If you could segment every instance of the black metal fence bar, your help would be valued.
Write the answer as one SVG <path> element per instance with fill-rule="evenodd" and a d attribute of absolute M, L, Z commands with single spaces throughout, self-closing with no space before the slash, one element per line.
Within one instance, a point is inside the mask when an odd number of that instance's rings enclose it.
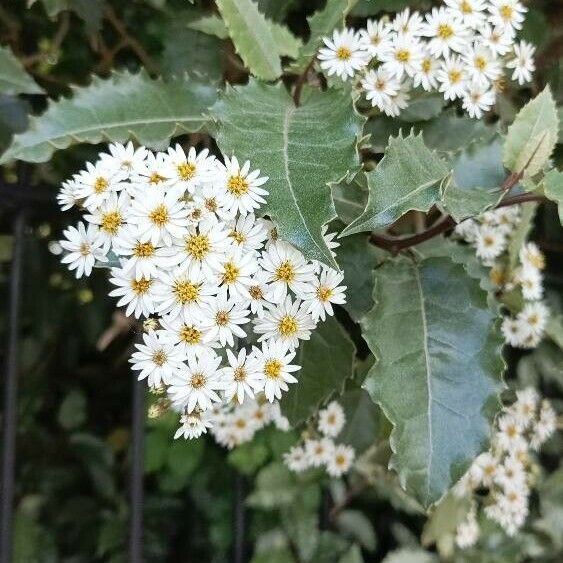
<path fill-rule="evenodd" d="M 0 524 L 0 562 L 6 563 L 10 562 L 12 547 L 12 528 L 14 505 L 15 446 L 17 423 L 17 390 L 18 368 L 18 350 L 19 336 L 23 249 L 26 220 L 26 209 L 21 209 L 16 214 L 13 230 L 13 249 L 10 280 L 9 295 L 8 332 L 4 381 L 2 445 L 2 458 Z"/>
<path fill-rule="evenodd" d="M 143 486 L 144 464 L 144 432 L 145 410 L 145 394 L 146 386 L 144 381 L 137 381 L 137 373 L 132 371 L 132 418 L 130 476 L 130 509 L 129 532 L 129 562 L 134 563 L 141 563 L 143 559 L 143 509 L 144 493 Z"/>

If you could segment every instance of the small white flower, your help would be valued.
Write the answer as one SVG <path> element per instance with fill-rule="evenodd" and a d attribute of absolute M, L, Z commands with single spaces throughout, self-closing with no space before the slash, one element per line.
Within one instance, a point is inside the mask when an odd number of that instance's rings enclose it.
<path fill-rule="evenodd" d="M 385 114 L 392 117 L 396 117 L 400 115 L 401 111 L 407 107 L 410 97 L 409 93 L 411 89 L 411 84 L 410 80 L 404 80 L 401 85 L 397 93 L 391 96 L 390 102 L 384 106 L 383 110 Z"/>
<path fill-rule="evenodd" d="M 533 428 L 533 432 L 530 444 L 532 448 L 537 449 L 554 433 L 557 427 L 557 416 L 553 408 L 547 400 L 543 400 L 540 411 L 539 418 Z"/>
<path fill-rule="evenodd" d="M 267 282 L 270 276 L 260 268 L 252 277 L 252 281 L 248 287 L 249 298 L 248 302 L 252 313 L 256 315 L 258 318 L 262 318 L 264 314 L 264 307 L 270 303 L 266 298 L 269 292 L 269 288 Z"/>
<path fill-rule="evenodd" d="M 439 91 L 444 93 L 445 100 L 453 100 L 463 97 L 466 91 L 467 73 L 463 64 L 459 56 L 454 55 L 449 57 L 443 62 L 441 67 L 436 74 L 437 79 L 440 84 Z"/>
<path fill-rule="evenodd" d="M 215 348 L 219 347 L 219 342 L 207 339 L 205 331 L 201 328 L 201 322 L 194 319 L 187 320 L 182 316 L 172 316 L 166 315 L 160 318 L 160 323 L 164 332 L 166 333 L 171 342 L 178 345 L 180 349 L 184 352 L 186 356 L 205 354 L 210 348 Z"/>
<path fill-rule="evenodd" d="M 340 477 L 349 471 L 353 463 L 355 456 L 355 450 L 350 446 L 342 444 L 337 444 L 334 448 L 327 463 L 327 473 L 333 477 Z"/>
<path fill-rule="evenodd" d="M 392 27 L 383 20 L 373 20 L 369 19 L 367 22 L 366 29 L 359 30 L 360 36 L 363 42 L 363 46 L 371 57 L 378 58 L 381 54 L 386 52 L 390 48 L 392 41 Z"/>
<path fill-rule="evenodd" d="M 267 399 L 272 402 L 276 399 L 280 399 L 283 391 L 288 391 L 288 383 L 296 383 L 297 379 L 291 373 L 299 370 L 300 366 L 294 365 L 290 363 L 295 357 L 295 352 L 290 352 L 285 344 L 276 340 L 271 340 L 262 343 L 262 348 L 253 347 L 253 355 L 258 364 L 258 369 L 260 376 L 264 381 L 264 393 Z"/>
<path fill-rule="evenodd" d="M 325 37 L 323 40 L 325 46 L 319 50 L 318 58 L 322 69 L 327 72 L 328 77 L 335 74 L 343 80 L 353 77 L 355 73 L 366 65 L 369 60 L 369 55 L 364 47 L 364 42 L 356 32 L 350 29 L 343 29 L 342 31 L 334 30 L 332 39 Z"/>
<path fill-rule="evenodd" d="M 489 21 L 494 25 L 503 28 L 510 28 L 514 30 L 518 30 L 521 29 L 524 19 L 524 15 L 528 9 L 517 0 L 489 0 L 489 5 L 488 9 L 490 13 Z"/>
<path fill-rule="evenodd" d="M 537 336 L 542 336 L 546 326 L 549 315 L 549 309 L 542 303 L 538 301 L 526 304 L 523 309 L 518 315 L 518 320 L 524 324 L 532 335 Z"/>
<path fill-rule="evenodd" d="M 479 455 L 473 464 L 480 469 L 480 476 L 482 484 L 487 487 L 491 486 L 497 474 L 499 465 L 499 460 L 489 452 L 486 452 Z"/>
<path fill-rule="evenodd" d="M 247 302 L 250 298 L 249 289 L 253 282 L 252 277 L 258 269 L 258 264 L 257 259 L 253 253 L 243 253 L 240 248 L 235 247 L 222 259 L 216 273 L 219 284 L 228 290 L 229 297 L 237 301 Z"/>
<path fill-rule="evenodd" d="M 115 237 L 119 235 L 125 223 L 128 214 L 130 203 L 130 198 L 127 192 L 124 190 L 119 193 L 113 193 L 96 209 L 89 214 L 84 216 L 84 219 L 93 224 L 98 226 L 100 236 L 104 243 L 105 248 L 109 250 Z"/>
<path fill-rule="evenodd" d="M 427 23 L 422 28 L 421 34 L 429 38 L 428 48 L 431 54 L 437 56 L 448 57 L 452 51 L 459 53 L 463 53 L 468 46 L 467 38 L 468 34 L 462 19 L 458 17 L 455 13 L 444 8 L 433 8 L 431 12 L 426 15 L 426 19 Z"/>
<path fill-rule="evenodd" d="M 320 319 L 324 321 L 327 313 L 330 317 L 334 314 L 332 304 L 344 304 L 346 301 L 345 293 L 347 286 L 339 285 L 343 282 L 344 275 L 331 268 L 324 268 L 321 272 L 319 279 L 315 279 L 310 285 L 308 290 L 303 292 L 303 297 L 307 312 L 310 314 L 315 322 Z"/>
<path fill-rule="evenodd" d="M 204 149 L 198 154 L 193 146 L 190 148 L 187 155 L 178 143 L 174 148 L 170 147 L 167 153 L 164 157 L 164 165 L 163 170 L 166 177 L 171 179 L 171 181 L 181 187 L 183 191 L 187 191 L 192 194 L 203 184 L 212 180 L 212 176 L 215 171 L 215 157 L 209 154 L 209 149 Z"/>
<path fill-rule="evenodd" d="M 531 82 L 532 78 L 532 74 L 535 70 L 535 63 L 534 59 L 535 47 L 532 45 L 524 41 L 519 41 L 521 42 L 514 45 L 514 57 L 506 63 L 506 67 L 513 69 L 512 80 L 518 81 L 520 85 Z"/>
<path fill-rule="evenodd" d="M 122 268 L 112 268 L 109 282 L 118 287 L 109 292 L 109 296 L 118 297 L 117 307 L 126 306 L 125 316 L 129 316 L 132 314 L 137 318 L 142 316 L 147 317 L 155 312 L 154 303 L 154 295 L 155 279 L 148 277 L 142 277 L 138 279 L 133 271 L 127 271 Z"/>
<path fill-rule="evenodd" d="M 268 236 L 267 230 L 262 222 L 257 222 L 254 214 L 250 213 L 245 216 L 241 216 L 230 224 L 229 240 L 245 252 L 255 251 L 262 248 Z"/>
<path fill-rule="evenodd" d="M 255 358 L 251 355 L 247 355 L 247 349 L 243 348 L 238 352 L 238 357 L 229 349 L 226 350 L 229 366 L 223 368 L 225 387 L 225 398 L 228 402 L 235 397 L 239 404 L 242 404 L 246 395 L 250 398 L 254 398 L 255 394 L 263 390 L 263 383 L 258 372 Z"/>
<path fill-rule="evenodd" d="M 521 286 L 524 299 L 527 300 L 533 301 L 541 299 L 543 295 L 543 276 L 540 270 L 525 265 L 517 274 L 517 281 Z"/>
<path fill-rule="evenodd" d="M 480 40 L 484 46 L 491 50 L 496 55 L 502 56 L 509 52 L 513 43 L 514 33 L 512 28 L 495 27 L 485 23 L 480 29 Z"/>
<path fill-rule="evenodd" d="M 468 219 L 463 221 L 456 225 L 454 230 L 455 234 L 464 240 L 471 243 L 475 242 L 479 233 L 479 224 L 474 219 Z"/>
<path fill-rule="evenodd" d="M 517 318 L 505 317 L 501 326 L 501 330 L 505 339 L 506 343 L 516 348 L 524 347 L 531 334 L 529 327 L 522 320 Z"/>
<path fill-rule="evenodd" d="M 495 436 L 495 441 L 499 448 L 505 451 L 509 452 L 514 448 L 520 445 L 523 440 L 522 433 L 522 426 L 515 417 L 509 414 L 505 414 L 499 419 L 498 424 L 499 429 Z"/>
<path fill-rule="evenodd" d="M 515 457 L 510 455 L 505 458 L 499 467 L 494 481 L 505 490 L 509 490 L 513 488 L 520 488 L 526 486 L 526 472 L 524 467 L 520 461 Z"/>
<path fill-rule="evenodd" d="M 151 192 L 168 190 L 173 182 L 173 179 L 168 176 L 168 168 L 164 153 L 154 153 L 147 151 L 146 158 L 142 161 L 136 162 L 131 172 L 131 183 L 128 188 L 131 195 L 136 198 L 141 198 Z M 183 193 L 181 185 L 176 191 L 177 198 Z"/>
<path fill-rule="evenodd" d="M 495 102 L 495 92 L 491 89 L 481 83 L 473 81 L 467 88 L 467 90 L 463 97 L 462 107 L 468 112 L 470 117 L 478 119 L 482 118 L 483 112 L 489 111 Z"/>
<path fill-rule="evenodd" d="M 492 82 L 496 81 L 502 74 L 502 68 L 500 62 L 492 52 L 486 47 L 482 45 L 476 44 L 473 48 L 469 48 L 466 53 L 461 56 L 466 65 L 470 80 L 474 83 L 485 88 Z"/>
<path fill-rule="evenodd" d="M 76 180 L 70 180 L 62 183 L 62 187 L 57 195 L 57 200 L 60 206 L 62 211 L 66 211 L 70 209 L 79 203 L 81 199 L 78 195 L 78 186 Z"/>
<path fill-rule="evenodd" d="M 180 418 L 180 426 L 174 434 L 174 439 L 181 437 L 185 439 L 193 439 L 198 438 L 203 434 L 207 432 L 207 429 L 212 427 L 212 423 L 208 418 L 203 415 L 206 414 L 195 411 L 189 414 L 183 414 Z"/>
<path fill-rule="evenodd" d="M 123 172 L 110 170 L 105 166 L 99 162 L 94 165 L 88 162 L 85 170 L 74 176 L 74 180 L 76 183 L 76 197 L 84 200 L 82 205 L 90 210 L 94 210 L 98 207 L 113 193 L 121 190 L 125 185 L 123 181 L 127 175 Z"/>
<path fill-rule="evenodd" d="M 419 70 L 423 56 L 423 48 L 420 42 L 409 36 L 400 36 L 395 38 L 389 50 L 382 54 L 380 58 L 383 63 L 382 67 L 390 76 L 400 80 L 405 74 L 411 77 L 415 75 Z"/>
<path fill-rule="evenodd" d="M 391 96 L 396 94 L 400 87 L 400 83 L 394 78 L 381 66 L 376 70 L 369 70 L 361 81 L 361 85 L 365 92 L 366 99 L 371 102 L 373 107 L 378 106 L 382 111 L 385 106 L 391 102 Z"/>
<path fill-rule="evenodd" d="M 309 465 L 313 467 L 320 467 L 327 464 L 332 457 L 335 446 L 334 442 L 329 438 L 322 438 L 317 440 L 316 439 L 306 440 L 304 444 L 305 452 Z"/>
<path fill-rule="evenodd" d="M 423 26 L 423 19 L 419 12 L 415 10 L 411 15 L 409 7 L 400 12 L 396 15 L 391 24 L 392 28 L 400 38 L 401 36 L 408 37 L 420 37 Z"/>
<path fill-rule="evenodd" d="M 519 259 L 521 263 L 524 268 L 528 268 L 542 270 L 545 268 L 545 258 L 543 254 L 535 243 L 531 242 L 526 242 L 522 247 L 519 252 Z"/>
<path fill-rule="evenodd" d="M 487 16 L 485 12 L 487 5 L 485 0 L 443 0 L 453 14 L 462 20 L 465 26 L 474 29 L 478 29 L 486 20 Z"/>
<path fill-rule="evenodd" d="M 101 262 L 107 262 L 107 251 L 104 247 L 104 241 L 96 227 L 90 224 L 86 229 L 85 224 L 80 221 L 76 227 L 71 226 L 62 233 L 66 239 L 59 241 L 62 248 L 67 251 L 61 260 L 61 262 L 68 265 L 69 270 L 74 271 L 77 279 L 84 275 L 89 276 L 96 261 Z"/>
<path fill-rule="evenodd" d="M 222 380 L 222 371 L 218 369 L 222 358 L 210 352 L 204 355 L 188 357 L 185 369 L 180 373 L 174 374 L 170 381 L 168 391 L 172 402 L 176 407 L 185 408 L 188 414 L 198 408 L 204 411 L 212 406 L 212 403 L 222 401 L 217 392 L 225 387 Z"/>
<path fill-rule="evenodd" d="M 140 372 L 138 378 L 140 380 L 148 378 L 148 385 L 154 388 L 163 384 L 168 384 L 174 375 L 180 374 L 185 367 L 184 361 L 186 357 L 180 349 L 170 342 L 166 335 L 161 333 L 150 332 L 143 334 L 143 338 L 144 344 L 136 344 L 137 351 L 133 353 L 130 361 L 132 365 L 132 369 Z"/>
<path fill-rule="evenodd" d="M 423 57 L 420 64 L 420 67 L 413 76 L 413 86 L 416 87 L 421 86 L 425 91 L 438 90 L 437 72 L 440 67 L 440 60 L 425 50 Z"/>
<path fill-rule="evenodd" d="M 457 526 L 455 540 L 458 547 L 462 549 L 465 549 L 474 545 L 478 540 L 480 533 L 480 529 L 477 521 L 475 507 L 468 514 L 465 520 L 463 521 Z"/>
<path fill-rule="evenodd" d="M 132 142 L 128 142 L 125 146 L 120 143 L 113 143 L 108 146 L 109 153 L 100 153 L 100 162 L 104 167 L 113 172 L 119 171 L 125 173 L 128 177 L 132 170 L 142 167 L 147 157 L 148 152 L 145 147 L 139 147 L 135 149 Z"/>
<path fill-rule="evenodd" d="M 489 261 L 498 257 L 503 252 L 506 247 L 507 242 L 504 234 L 496 228 L 483 226 L 480 229 L 475 242 L 477 256 L 485 261 Z"/>
<path fill-rule="evenodd" d="M 333 400 L 327 407 L 319 412 L 318 429 L 320 432 L 326 436 L 334 438 L 341 432 L 344 427 L 346 420 L 345 414 L 343 409 L 339 403 Z"/>
<path fill-rule="evenodd" d="M 304 448 L 300 446 L 294 446 L 288 452 L 283 455 L 284 462 L 291 471 L 297 472 L 301 472 L 308 468 L 309 465 L 307 456 L 306 456 Z"/>

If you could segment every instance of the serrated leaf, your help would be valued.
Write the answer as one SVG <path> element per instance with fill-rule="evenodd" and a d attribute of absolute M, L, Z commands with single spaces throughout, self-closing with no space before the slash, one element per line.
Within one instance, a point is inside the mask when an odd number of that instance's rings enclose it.
<path fill-rule="evenodd" d="M 15 159 L 33 162 L 43 162 L 48 160 L 55 150 L 62 149 L 77 143 L 96 143 L 134 139 L 145 145 L 160 145 L 173 136 L 200 130 L 207 123 L 202 113 L 215 101 L 216 91 L 212 86 L 187 79 L 176 78 L 169 81 L 153 80 L 144 74 L 119 73 L 106 80 L 94 77 L 91 86 L 75 89 L 72 97 L 53 102 L 42 115 L 30 119 L 30 128 L 25 132 L 15 136 L 12 143 L 0 160 L 0 164 Z"/>
<path fill-rule="evenodd" d="M 277 51 L 280 56 L 286 56 L 294 58 L 297 56 L 299 49 L 302 45 L 302 41 L 293 35 L 285 25 L 265 19 L 275 41 Z M 228 31 L 222 19 L 216 15 L 209 15 L 188 23 L 188 28 L 199 31 L 203 33 L 215 36 L 221 39 L 225 39 L 229 37 Z"/>
<path fill-rule="evenodd" d="M 522 173 L 527 176 L 533 176 L 539 172 L 550 157 L 558 138 L 558 118 L 555 103 L 550 88 L 546 87 L 538 96 L 526 104 L 517 115 L 515 120 L 509 128 L 505 142 L 503 160 L 505 167 L 515 173 Z"/>
<path fill-rule="evenodd" d="M 325 7 L 321 10 L 314 13 L 308 20 L 310 31 L 310 39 L 300 48 L 296 62 L 290 67 L 296 72 L 300 72 L 304 70 L 316 54 L 322 43 L 322 38 L 331 34 L 334 29 L 342 27 L 344 23 L 346 15 L 356 1 L 353 0 L 327 0 Z"/>
<path fill-rule="evenodd" d="M 363 214 L 348 226 L 343 232 L 343 236 L 355 233 L 380 229 L 394 222 L 407 212 L 411 210 L 427 211 L 441 199 L 444 187 L 450 176 L 451 172 L 446 163 L 424 145 L 421 135 L 416 136 L 412 133 L 407 137 L 400 136 L 389 140 L 389 145 L 383 158 L 373 171 L 367 173 L 369 192 L 368 202 Z"/>
<path fill-rule="evenodd" d="M 495 315 L 487 306 L 486 293 L 480 289 L 478 281 L 466 275 L 462 266 L 451 262 L 448 258 L 428 258 L 419 263 L 404 258 L 386 262 L 376 270 L 374 296 L 375 306 L 362 321 L 363 334 L 370 348 L 379 361 L 372 367 L 364 384 L 374 401 L 381 405 L 387 417 L 394 425 L 390 440 L 393 453 L 389 465 L 398 472 L 402 487 L 426 508 L 439 500 L 452 484 L 460 478 L 471 462 L 486 447 L 490 433 L 490 425 L 500 406 L 498 395 L 503 367 L 501 352 L 502 340 L 495 322 Z"/>
<path fill-rule="evenodd" d="M 24 93 L 29 94 L 40 94 L 44 92 L 27 73 L 20 62 L 8 47 L 0 47 L 0 94 L 12 95 L 16 95 Z"/>
<path fill-rule="evenodd" d="M 368 192 L 368 186 L 365 172 L 359 171 L 351 182 L 347 178 L 335 185 L 332 190 L 333 198 L 338 218 L 342 220 L 345 224 L 349 224 L 361 215 L 367 204 Z"/>
<path fill-rule="evenodd" d="M 257 6 L 250 0 L 217 0 L 217 5 L 237 52 L 252 74 L 264 80 L 274 80 L 280 76 L 282 71 L 275 41 L 271 30 L 265 18 L 258 10 Z"/>
<path fill-rule="evenodd" d="M 460 189 L 457 185 L 453 183 L 446 188 L 443 199 L 444 208 L 454 219 L 458 223 L 464 219 L 478 215 L 491 208 L 496 206 L 503 196 L 497 189 L 490 189 L 479 187 L 472 188 L 468 190 Z"/>
<path fill-rule="evenodd" d="M 563 225 L 563 172 L 552 170 L 544 177 L 544 190 L 545 196 L 556 203 L 558 207 L 558 212 L 560 221 Z"/>
<path fill-rule="evenodd" d="M 296 426 L 317 412 L 320 405 L 324 403 L 334 394 L 339 395 L 343 390 L 345 381 L 353 375 L 353 365 L 355 353 L 355 347 L 347 333 L 333 317 L 327 317 L 326 321 L 320 323 L 312 334 L 310 341 L 304 341 L 297 351 L 295 363 L 301 366 L 298 376 L 298 383 L 291 386 L 281 399 L 280 404 L 283 415 L 287 417 L 292 426 Z"/>
<path fill-rule="evenodd" d="M 359 167 L 356 145 L 364 121 L 355 113 L 350 97 L 335 91 L 305 91 L 301 106 L 295 107 L 293 101 L 281 85 L 271 86 L 252 81 L 247 86 L 228 89 L 210 112 L 218 124 L 216 139 L 220 149 L 227 155 L 235 154 L 242 160 L 249 159 L 253 167 L 257 167 L 270 178 L 266 188 L 270 191 L 263 212 L 274 220 L 282 238 L 297 246 L 309 259 L 316 259 L 334 267 L 336 264 L 321 234 L 321 227 L 336 216 L 329 183 L 337 182 L 349 172 Z"/>

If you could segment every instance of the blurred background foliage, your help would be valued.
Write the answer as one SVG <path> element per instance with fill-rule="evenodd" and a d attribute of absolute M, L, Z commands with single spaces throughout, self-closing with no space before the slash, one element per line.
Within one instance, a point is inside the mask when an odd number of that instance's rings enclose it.
<path fill-rule="evenodd" d="M 127 361 L 139 329 L 115 309 L 107 294 L 105 271 L 76 282 L 48 249 L 69 220 L 48 204 L 31 216 L 25 243 L 16 480 L 15 562 L 117 562 L 126 560 L 128 459 L 130 454 L 131 376 Z M 392 563 L 439 561 L 436 551 L 421 546 L 450 541 L 456 506 L 442 505 L 430 520 L 402 492 L 393 476 L 384 469 L 389 455 L 385 439 L 370 449 L 359 472 L 346 486 L 315 473 L 294 476 L 279 462 L 298 435 L 267 428 L 252 442 L 227 453 L 207 438 L 189 442 L 171 440 L 176 418 L 147 419 L 145 458 L 145 553 L 147 561 L 229 562 L 232 548 L 234 495 L 244 487 L 248 512 L 247 540 L 253 563 L 327 562 L 354 563 L 364 560 Z M 186 72 L 217 83 L 246 81 L 246 73 L 229 41 L 193 29 L 193 22 L 216 10 L 212 1 L 164 0 L 109 1 L 89 0 L 13 0 L 0 4 L 0 43 L 11 48 L 23 65 L 50 97 L 68 96 L 72 85 L 88 85 L 92 74 L 107 76 L 115 69 L 145 69 L 152 75 L 172 76 Z M 563 560 L 563 468 L 558 468 L 561 436 L 550 440 L 541 457 L 546 477 L 533 501 L 531 518 L 523 533 L 511 539 L 487 522 L 488 530 L 475 548 L 453 556 L 453 560 L 482 562 L 559 561 Z M 563 104 L 563 3 L 546 0 L 528 3 L 530 10 L 522 36 L 538 46 L 538 76 L 534 90 L 549 81 L 559 104 Z M 535 385 L 563 411 L 563 350 L 547 341 L 531 353 L 510 355 L 510 375 L 512 386 Z M 553 309 L 563 315 L 563 236 L 554 210 L 546 207 L 537 218 L 533 237 L 548 257 L 547 282 Z M 58 184 L 99 151 L 97 147 L 82 145 L 57 153 L 50 162 L 32 167 L 32 178 L 54 197 Z M 28 115 L 45 109 L 45 96 L 0 96 L 0 152 L 5 149 L 12 134 L 26 129 Z M 324 0 L 257 0 L 261 11 L 276 21 L 285 22 L 296 36 L 307 37 L 307 18 Z M 0 353 L 5 353 L 9 272 L 11 255 L 10 212 L 0 206 Z M 431 1 L 359 0 L 350 21 L 405 6 L 429 7 Z M 384 437 L 388 432 L 371 403 L 351 432 L 361 443 L 361 430 Z M 524 102 L 507 91 L 498 110 L 508 120 Z M 385 145 L 391 124 L 383 118 L 373 129 Z M 353 380 L 346 399 L 361 405 L 362 394 Z M 2 168 L 4 181 L 14 181 L 15 167 Z M 209 142 L 196 134 L 185 140 L 192 145 Z M 556 161 L 563 163 L 563 148 L 559 144 Z"/>

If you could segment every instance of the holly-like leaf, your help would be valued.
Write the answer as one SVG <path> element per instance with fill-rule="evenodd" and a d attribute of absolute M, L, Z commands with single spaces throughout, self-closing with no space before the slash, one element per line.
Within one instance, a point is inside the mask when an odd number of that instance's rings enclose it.
<path fill-rule="evenodd" d="M 322 44 L 322 38 L 331 34 L 334 29 L 342 27 L 347 13 L 355 2 L 354 0 L 327 0 L 325 7 L 321 10 L 314 13 L 308 20 L 310 31 L 310 39 L 300 48 L 296 62 L 290 67 L 296 72 L 300 72 L 304 70 L 316 54 L 319 48 Z"/>
<path fill-rule="evenodd" d="M 250 0 L 217 0 L 217 5 L 237 52 L 252 74 L 264 80 L 274 80 L 280 76 L 282 72 L 279 56 L 273 34 L 264 15 L 260 13 L 256 5 Z"/>
<path fill-rule="evenodd" d="M 522 173 L 527 176 L 533 176 L 539 172 L 550 157 L 558 138 L 558 118 L 555 103 L 550 88 L 546 87 L 537 97 L 527 103 L 517 115 L 515 120 L 508 130 L 504 148 L 504 156 L 503 161 L 506 168 L 516 173 Z"/>
<path fill-rule="evenodd" d="M 217 99 L 214 87 L 191 80 L 176 78 L 169 81 L 153 80 L 143 73 L 137 74 L 119 73 L 106 80 L 95 77 L 91 85 L 84 88 L 76 88 L 72 97 L 53 102 L 42 115 L 30 119 L 30 128 L 23 133 L 15 136 L 12 143 L 0 161 L 2 163 L 15 159 L 33 162 L 43 162 L 48 160 L 55 150 L 62 149 L 77 143 L 97 143 L 133 139 L 150 146 L 160 146 L 168 139 L 176 135 L 200 130 L 207 122 L 202 113 Z"/>
<path fill-rule="evenodd" d="M 299 380 L 297 384 L 290 386 L 280 402 L 282 412 L 294 427 L 316 413 L 320 405 L 327 401 L 334 394 L 340 394 L 343 389 L 346 379 L 352 377 L 355 352 L 355 347 L 347 333 L 333 317 L 327 317 L 326 322 L 321 322 L 313 333 L 309 341 L 304 341 L 298 349 L 294 362 L 302 367 L 297 376 Z"/>
<path fill-rule="evenodd" d="M 363 123 L 362 118 L 355 113 L 350 97 L 341 92 L 310 90 L 304 93 L 302 104 L 298 108 L 281 85 L 271 86 L 252 81 L 248 86 L 227 89 L 226 93 L 211 110 L 211 114 L 218 123 L 216 138 L 220 149 L 229 156 L 234 153 L 241 160 L 249 159 L 253 167 L 260 168 L 263 174 L 269 176 L 267 203 L 262 210 L 275 221 L 282 238 L 297 246 L 309 259 L 316 259 L 332 266 L 336 265 L 321 233 L 321 227 L 336 216 L 329 184 L 337 182 L 349 172 L 360 167 L 356 147 Z"/>
<path fill-rule="evenodd" d="M 563 224 L 563 172 L 552 170 L 544 177 L 544 192 L 546 197 L 558 204 L 558 212 L 561 223 Z"/>
<path fill-rule="evenodd" d="M 446 163 L 426 147 L 420 134 L 416 136 L 412 133 L 407 137 L 399 136 L 391 139 L 384 156 L 373 171 L 367 173 L 369 192 L 368 202 L 363 214 L 353 222 L 343 231 L 343 235 L 379 229 L 394 222 L 407 212 L 411 210 L 427 211 L 441 199 L 444 188 L 451 176 L 451 172 Z"/>
<path fill-rule="evenodd" d="M 393 452 L 389 465 L 397 471 L 402 486 L 426 508 L 437 502 L 453 483 L 460 478 L 471 462 L 487 445 L 492 420 L 500 405 L 498 396 L 503 368 L 501 350 L 502 342 L 494 314 L 487 306 L 486 293 L 480 289 L 479 282 L 466 274 L 462 266 L 451 262 L 448 258 L 429 258 L 417 263 L 405 258 L 386 262 L 376 270 L 374 296 L 375 306 L 362 321 L 363 334 L 370 348 L 379 361 L 372 367 L 364 384 L 374 401 L 381 405 L 387 417 L 395 425 L 389 441 Z"/>
<path fill-rule="evenodd" d="M 24 93 L 31 94 L 41 94 L 43 91 L 26 72 L 19 61 L 8 47 L 0 47 L 0 94 L 11 95 L 16 95 Z"/>

